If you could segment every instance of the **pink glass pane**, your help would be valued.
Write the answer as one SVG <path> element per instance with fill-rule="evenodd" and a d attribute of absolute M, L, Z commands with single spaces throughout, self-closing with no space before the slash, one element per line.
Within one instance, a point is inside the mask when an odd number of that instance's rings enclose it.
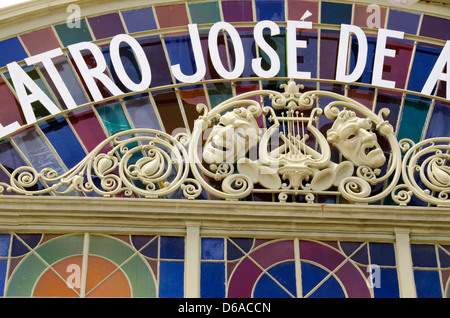
<path fill-rule="evenodd" d="M 187 26 L 189 23 L 188 15 L 187 14 L 186 7 L 183 3 L 179 5 L 160 6 L 155 8 L 156 13 L 160 28 L 174 27 L 179 26 Z"/>
<path fill-rule="evenodd" d="M 73 126 L 77 134 L 81 140 L 88 152 L 92 151 L 98 144 L 107 138 L 95 114 L 91 111 L 87 111 L 82 113 L 74 115 L 69 116 L 68 119 Z M 106 146 L 105 149 L 110 150 Z"/>
<path fill-rule="evenodd" d="M 18 102 L 9 88 L 4 81 L 0 78 L 0 124 L 6 126 L 16 121 L 22 126 L 25 122 L 24 117 Z"/>
<path fill-rule="evenodd" d="M 386 48 L 390 49 L 395 50 L 395 57 L 385 57 L 384 62 L 383 70 L 383 74 L 382 78 L 385 80 L 395 81 L 395 87 L 401 89 L 405 88 L 407 76 L 413 49 L 413 45 L 408 43 L 403 43 L 396 41 L 389 41 L 388 39 Z"/>
<path fill-rule="evenodd" d="M 293 20 L 300 20 L 308 10 L 312 15 L 304 19 L 304 21 L 310 21 L 317 24 L 319 15 L 318 10 L 318 2 L 314 1 L 308 1 L 288 0 L 288 19 Z"/>
<path fill-rule="evenodd" d="M 379 28 L 384 28 L 386 21 L 386 8 L 378 6 L 377 10 L 380 12 L 379 21 L 374 19 L 374 11 L 367 6 L 363 5 L 356 4 L 354 9 L 353 22 L 352 24 L 360 27 Z"/>
<path fill-rule="evenodd" d="M 47 28 L 40 30 L 36 31 L 26 34 L 20 36 L 20 37 L 28 51 L 29 51 L 30 55 L 34 55 L 48 51 L 60 47 L 60 45 L 56 37 L 56 36 L 51 28 Z"/>

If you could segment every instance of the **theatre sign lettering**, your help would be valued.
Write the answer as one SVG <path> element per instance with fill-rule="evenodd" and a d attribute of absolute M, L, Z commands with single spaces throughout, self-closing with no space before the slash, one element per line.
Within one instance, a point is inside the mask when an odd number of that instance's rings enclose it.
<path fill-rule="evenodd" d="M 336 202 L 369 203 L 390 200 L 403 206 L 416 199 L 434 206 L 450 206 L 450 137 L 446 136 L 415 142 L 406 139 L 398 141 L 393 127 L 386 119 L 389 110 L 383 108 L 377 114 L 351 98 L 331 92 L 317 90 L 305 92 L 293 79 L 311 79 L 311 74 L 297 69 L 296 50 L 306 47 L 306 41 L 296 40 L 297 29 L 311 29 L 313 24 L 302 21 L 287 21 L 286 30 L 287 69 L 290 80 L 280 86 L 281 90 L 256 90 L 235 96 L 210 109 L 204 104 L 197 105 L 199 116 L 191 133 L 176 134 L 150 129 L 135 129 L 115 134 L 100 144 L 77 165 L 62 175 L 49 168 L 38 172 L 32 167 L 21 167 L 11 173 L 10 184 L 0 184 L 3 193 L 14 192 L 28 195 L 82 193 L 94 192 L 105 197 L 120 195 L 150 198 L 217 198 L 233 200 L 271 196 L 274 201 L 286 202 L 290 201 L 312 203 L 331 197 L 338 198 Z M 114 37 L 110 44 L 111 60 L 118 77 L 126 88 L 134 92 L 146 91 L 151 83 L 151 65 L 137 41 L 129 35 L 120 34 Z M 214 68 L 221 77 L 228 80 L 236 79 L 242 74 L 245 58 L 238 32 L 229 23 L 219 22 L 212 26 L 209 33 L 209 52 Z M 366 63 L 367 43 L 364 32 L 356 26 L 342 25 L 337 60 L 336 81 L 352 83 L 361 76 Z M 100 49 L 94 43 L 85 42 L 70 45 L 68 49 L 95 101 L 104 100 L 94 81 L 100 80 L 115 97 L 124 94 L 105 73 L 106 63 Z M 15 61 L 7 66 L 28 125 L 37 122 L 31 104 L 38 100 L 53 116 L 62 112 L 39 88 Z M 261 35 L 268 28 L 273 36 L 280 33 L 280 27 L 272 21 L 257 22 L 254 28 L 255 43 L 267 54 L 271 62 L 269 69 L 262 69 L 261 58 L 252 59 L 252 70 L 261 78 L 272 78 L 279 72 L 280 60 Z M 382 79 L 383 60 L 385 56 L 395 57 L 395 51 L 385 48 L 388 37 L 403 39 L 403 32 L 379 29 L 371 84 L 392 89 L 396 83 Z M 51 60 L 63 54 L 60 48 L 25 59 L 27 65 L 42 63 L 69 110 L 78 108 L 68 90 Z M 188 26 L 196 68 L 195 74 L 184 74 L 179 65 L 172 65 L 171 69 L 176 79 L 184 83 L 201 83 L 206 71 L 197 26 L 193 24 Z M 446 98 L 450 99 L 449 71 L 450 41 L 447 41 L 430 74 L 423 74 L 428 77 L 421 93 L 430 95 L 438 80 L 447 82 Z M 123 42 L 132 48 L 141 69 L 141 81 L 137 84 L 131 80 L 121 62 L 119 47 Z M 236 63 L 230 72 L 221 62 L 217 46 L 218 33 L 224 29 L 232 39 Z M 348 40 L 353 34 L 359 42 L 358 58 L 352 71 L 347 73 Z M 88 68 L 81 53 L 86 50 L 91 52 L 98 65 L 94 68 Z M 0 128 L 1 135 L 5 136 L 19 129 L 17 122 Z M 45 183 L 49 187 L 37 190 L 36 183 Z"/>

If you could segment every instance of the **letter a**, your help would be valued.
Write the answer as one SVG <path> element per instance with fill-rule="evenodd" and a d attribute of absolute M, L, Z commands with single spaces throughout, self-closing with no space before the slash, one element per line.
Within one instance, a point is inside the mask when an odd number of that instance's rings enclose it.
<path fill-rule="evenodd" d="M 449 71 L 450 65 L 450 41 L 447 41 L 442 51 L 431 72 L 421 92 L 423 94 L 431 95 L 432 91 L 438 80 L 446 81 L 446 99 L 450 101 L 450 69 Z M 446 65 L 447 67 L 446 73 L 443 72 L 445 67 Z"/>

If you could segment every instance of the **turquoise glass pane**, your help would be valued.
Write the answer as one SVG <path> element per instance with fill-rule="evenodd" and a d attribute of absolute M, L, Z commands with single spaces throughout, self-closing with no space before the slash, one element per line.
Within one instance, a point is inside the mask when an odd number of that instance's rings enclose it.
<path fill-rule="evenodd" d="M 184 262 L 170 261 L 160 261 L 160 265 L 159 288 L 159 297 L 164 298 L 180 298 L 184 296 Z"/>
<path fill-rule="evenodd" d="M 258 21 L 266 20 L 277 21 L 285 21 L 284 0 L 255 0 L 256 13 Z"/>
<path fill-rule="evenodd" d="M 202 298 L 225 298 L 225 263 L 205 262 L 201 262 L 201 268 L 200 293 Z"/>
<path fill-rule="evenodd" d="M 125 22 L 128 32 L 131 33 L 143 31 L 156 29 L 157 27 L 152 8 L 150 6 L 149 8 L 135 9 L 137 10 L 122 11 L 122 16 Z"/>
<path fill-rule="evenodd" d="M 191 17 L 192 23 L 203 24 L 209 23 L 213 23 L 221 21 L 219 5 L 217 1 L 212 2 L 188 3 L 189 10 Z"/>
<path fill-rule="evenodd" d="M 64 118 L 56 118 L 40 125 L 42 130 L 60 157 L 68 169 L 70 169 L 79 163 L 86 156 L 85 152 L 77 138 L 73 132 L 70 126 Z"/>
<path fill-rule="evenodd" d="M 11 62 L 16 61 L 20 61 L 28 57 L 28 56 L 17 37 L 14 37 L 0 42 L 0 68 Z"/>
<path fill-rule="evenodd" d="M 351 4 L 336 3 L 328 2 L 322 2 L 321 11 L 321 23 L 328 24 L 350 24 L 351 22 L 352 8 Z"/>
<path fill-rule="evenodd" d="M 431 271 L 415 270 L 414 273 L 415 282 L 417 295 L 418 298 L 441 298 L 442 296 L 440 282 L 439 271 Z"/>
<path fill-rule="evenodd" d="M 232 97 L 233 97 L 232 90 L 230 86 L 220 86 L 218 85 L 214 87 L 208 87 L 207 90 L 212 108 L 216 106 L 222 102 Z"/>
<path fill-rule="evenodd" d="M 201 243 L 201 259 L 204 260 L 224 260 L 224 239 L 220 238 L 202 238 Z"/>
<path fill-rule="evenodd" d="M 402 113 L 401 118 L 400 128 L 398 134 L 398 141 L 404 138 L 408 138 L 418 143 L 421 139 L 421 137 L 428 111 L 429 103 L 425 101 L 409 99 L 407 98 L 405 101 L 404 108 Z"/>
<path fill-rule="evenodd" d="M 74 24 L 77 26 L 70 29 L 69 24 L 65 23 L 53 26 L 55 29 L 64 47 L 66 47 L 72 44 L 78 43 L 86 41 L 92 41 L 92 37 L 91 35 L 85 19 L 82 19 L 75 22 L 79 25 Z"/>
<path fill-rule="evenodd" d="M 111 136 L 116 133 L 119 132 L 131 129 L 131 127 L 120 103 L 117 103 L 109 105 L 103 106 L 96 108 L 98 113 L 102 119 L 103 123 L 107 130 L 109 135 Z"/>

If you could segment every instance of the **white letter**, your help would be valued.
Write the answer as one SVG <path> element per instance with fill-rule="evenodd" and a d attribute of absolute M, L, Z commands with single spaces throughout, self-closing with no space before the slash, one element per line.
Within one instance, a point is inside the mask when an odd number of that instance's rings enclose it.
<path fill-rule="evenodd" d="M 38 64 L 36 63 L 42 63 L 47 72 L 65 104 L 68 109 L 73 109 L 77 106 L 73 98 L 64 82 L 51 59 L 63 55 L 62 49 L 58 48 L 24 59 L 28 65 Z"/>
<path fill-rule="evenodd" d="M 388 36 L 394 38 L 403 39 L 404 35 L 404 32 L 397 31 L 385 29 L 379 29 L 378 34 L 375 54 L 373 70 L 372 81 L 372 85 L 376 85 L 381 86 L 388 88 L 395 88 L 395 81 L 383 80 L 382 78 L 384 59 L 385 56 L 390 57 L 395 57 L 395 50 L 389 49 L 386 48 L 386 42 Z"/>
<path fill-rule="evenodd" d="M 265 28 L 269 28 L 271 32 L 271 36 L 280 34 L 280 29 L 276 23 L 272 21 L 266 21 L 258 22 L 255 26 L 254 31 L 254 35 L 255 41 L 257 46 L 263 50 L 268 56 L 271 62 L 271 66 L 269 70 L 266 71 L 262 69 L 261 65 L 262 61 L 261 57 L 252 60 L 252 68 L 256 75 L 260 77 L 267 78 L 275 77 L 278 73 L 280 69 L 280 61 L 279 57 L 276 52 L 265 40 L 263 36 L 263 31 Z"/>
<path fill-rule="evenodd" d="M 288 73 L 288 77 L 293 78 L 300 78 L 307 79 L 311 78 L 311 72 L 301 72 L 297 71 L 297 48 L 307 48 L 307 43 L 303 40 L 297 40 L 297 36 L 296 32 L 297 28 L 312 29 L 312 22 L 306 21 L 295 21 L 287 20 L 287 36 L 286 34 L 287 41 L 287 55 Z"/>
<path fill-rule="evenodd" d="M 220 76 L 226 79 L 234 79 L 239 77 L 242 73 L 244 69 L 245 63 L 245 59 L 243 47 L 242 42 L 238 33 L 234 27 L 230 24 L 226 22 L 216 22 L 212 27 L 209 33 L 208 42 L 209 50 L 212 62 L 216 70 Z M 225 69 L 222 63 L 220 58 L 219 53 L 217 42 L 218 35 L 222 28 L 225 30 L 231 38 L 233 44 L 235 56 L 235 63 L 234 70 L 230 72 Z"/>
<path fill-rule="evenodd" d="M 190 35 L 191 43 L 197 70 L 195 74 L 189 76 L 182 73 L 180 65 L 181 64 L 171 65 L 172 71 L 175 78 L 182 82 L 187 83 L 193 83 L 202 80 L 206 73 L 206 66 L 204 60 L 200 39 L 197 27 L 197 24 L 189 24 L 188 27 Z"/>
<path fill-rule="evenodd" d="M 19 129 L 21 128 L 20 124 L 16 121 L 10 124 L 5 127 L 1 124 L 0 125 L 0 138 L 2 138 L 6 136 Z"/>
<path fill-rule="evenodd" d="M 71 4 L 67 7 L 66 12 L 72 12 L 71 16 L 70 14 L 66 21 L 66 24 L 68 28 L 80 28 L 81 26 L 80 19 L 81 15 L 81 11 L 79 6 L 75 4 Z M 74 20 L 76 22 L 71 22 Z"/>
<path fill-rule="evenodd" d="M 68 277 L 66 281 L 66 285 L 70 288 L 80 288 L 81 286 L 81 270 L 79 265 L 75 264 L 71 264 L 67 266 L 66 272 L 71 273 Z"/>
<path fill-rule="evenodd" d="M 119 34 L 114 37 L 111 41 L 110 46 L 110 52 L 111 60 L 115 70 L 118 77 L 125 86 L 132 91 L 138 92 L 146 89 L 150 87 L 151 81 L 151 71 L 149 63 L 144 51 L 139 43 L 132 37 L 128 35 L 124 34 Z M 141 81 L 138 85 L 132 81 L 127 74 L 123 65 L 120 54 L 120 44 L 123 42 L 127 43 L 133 51 L 137 61 L 140 67 L 141 73 Z"/>
<path fill-rule="evenodd" d="M 13 62 L 9 64 L 8 63 L 7 67 L 11 77 L 12 82 L 17 94 L 18 99 L 20 103 L 27 123 L 29 124 L 33 123 L 37 121 L 31 104 L 34 102 L 38 101 L 53 115 L 59 114 L 60 110 L 53 102 L 40 88 L 27 74 L 16 62 Z M 32 93 L 28 95 L 26 89 L 27 89 Z"/>
<path fill-rule="evenodd" d="M 372 14 L 367 17 L 366 22 L 367 27 L 371 28 L 375 28 L 379 29 L 381 26 L 381 18 L 380 7 L 376 4 L 371 4 L 367 7 L 366 12 L 373 12 Z"/>
<path fill-rule="evenodd" d="M 101 81 L 114 96 L 119 95 L 123 93 L 104 72 L 107 67 L 105 59 L 100 49 L 95 44 L 88 42 L 82 42 L 67 46 L 81 74 L 93 97 L 95 101 L 101 101 L 103 97 L 94 79 L 95 78 Z M 92 54 L 96 62 L 96 67 L 89 69 L 81 53 L 82 50 L 89 50 Z"/>
<path fill-rule="evenodd" d="M 423 94 L 430 95 L 432 91 L 438 80 L 446 81 L 446 99 L 450 101 L 450 45 L 450 41 L 447 41 L 442 51 L 431 72 L 421 92 Z M 447 67 L 446 73 L 443 72 L 445 67 L 446 65 Z"/>
<path fill-rule="evenodd" d="M 367 40 L 365 35 L 363 31 L 359 27 L 350 25 L 342 24 L 341 29 L 339 44 L 338 56 L 336 72 L 336 80 L 346 82 L 348 83 L 357 81 L 363 73 L 366 62 L 368 49 Z M 352 74 L 346 75 L 349 45 L 349 41 L 351 33 L 355 34 L 357 38 L 358 44 L 358 49 L 357 60 Z"/>

